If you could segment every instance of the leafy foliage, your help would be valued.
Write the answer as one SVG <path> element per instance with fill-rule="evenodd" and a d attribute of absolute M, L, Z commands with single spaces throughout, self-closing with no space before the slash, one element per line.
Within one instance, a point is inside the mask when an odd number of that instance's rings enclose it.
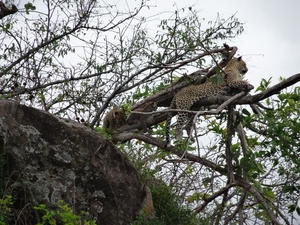
<path fill-rule="evenodd" d="M 12 215 L 11 211 L 13 202 L 12 201 L 12 197 L 11 195 L 7 195 L 0 199 L 0 225 L 3 225 L 8 224 L 12 221 L 11 219 Z"/>
<path fill-rule="evenodd" d="M 162 221 L 167 225 L 176 224 L 185 225 L 189 225 L 204 224 L 199 219 L 194 216 L 190 210 L 182 206 L 178 206 L 178 196 L 177 196 L 173 193 L 172 192 L 172 188 L 162 184 L 159 184 L 155 186 L 150 186 L 152 193 L 155 211 L 156 211 L 155 215 Z"/>
<path fill-rule="evenodd" d="M 81 212 L 81 216 L 74 214 L 71 208 L 61 200 L 61 201 L 58 202 L 58 208 L 59 209 L 55 210 L 48 209 L 46 205 L 44 204 L 40 204 L 39 206 L 35 206 L 34 209 L 43 212 L 44 214 L 42 217 L 42 222 L 37 224 L 38 225 L 55 224 L 74 225 L 78 224 L 91 225 L 96 225 L 96 221 L 95 220 L 91 221 L 85 220 L 81 218 L 87 215 L 86 214 L 85 212 Z"/>

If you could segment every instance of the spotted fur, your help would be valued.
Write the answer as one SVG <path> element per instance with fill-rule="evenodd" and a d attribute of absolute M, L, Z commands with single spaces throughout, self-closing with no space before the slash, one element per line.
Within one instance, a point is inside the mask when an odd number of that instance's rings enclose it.
<path fill-rule="evenodd" d="M 249 91 L 254 88 L 253 85 L 249 84 L 246 80 L 243 80 L 244 75 L 247 73 L 248 69 L 245 63 L 240 56 L 239 58 L 234 58 L 229 61 L 222 75 L 225 82 L 219 82 L 217 83 L 209 81 L 203 84 L 189 86 L 184 88 L 177 93 L 175 95 L 170 105 L 170 109 L 190 110 L 193 105 L 198 101 L 204 98 L 221 94 L 226 94 L 230 88 L 234 88 L 243 91 Z M 176 129 L 176 139 L 181 142 L 182 138 L 182 130 L 185 124 L 187 124 L 186 129 L 188 134 L 190 135 L 192 124 L 189 113 L 183 112 L 178 112 L 178 115 Z M 171 111 L 168 115 L 166 123 L 166 138 L 167 146 L 170 145 L 170 125 L 173 114 Z"/>

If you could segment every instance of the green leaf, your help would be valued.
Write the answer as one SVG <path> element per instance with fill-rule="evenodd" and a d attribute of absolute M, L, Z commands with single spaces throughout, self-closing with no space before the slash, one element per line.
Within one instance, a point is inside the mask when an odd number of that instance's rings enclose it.
<path fill-rule="evenodd" d="M 28 3 L 24 5 L 24 6 L 26 10 L 26 14 L 29 14 L 29 11 L 32 10 L 32 11 L 36 10 L 36 8 L 32 3 L 28 2 Z"/>
<path fill-rule="evenodd" d="M 2 30 L 7 31 L 11 28 L 11 24 L 9 23 L 5 25 L 6 26 L 2 28 L 4 29 Z"/>
<path fill-rule="evenodd" d="M 251 114 L 248 110 L 244 108 L 242 111 L 243 114 L 248 116 L 252 115 Z"/>
<path fill-rule="evenodd" d="M 294 204 L 290 205 L 288 207 L 289 210 L 287 211 L 290 213 L 294 212 L 297 206 Z"/>

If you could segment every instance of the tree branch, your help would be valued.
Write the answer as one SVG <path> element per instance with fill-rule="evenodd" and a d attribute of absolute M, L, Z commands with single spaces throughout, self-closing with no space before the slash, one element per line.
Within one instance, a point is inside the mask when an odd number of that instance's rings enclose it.
<path fill-rule="evenodd" d="M 193 214 L 197 214 L 203 210 L 208 204 L 216 198 L 227 192 L 231 187 L 236 186 L 236 183 L 234 182 L 231 183 L 222 188 L 218 191 L 211 195 L 207 198 L 203 199 L 204 201 L 204 203 L 200 206 L 196 208 L 193 210 Z"/>
<path fill-rule="evenodd" d="M 271 87 L 255 95 L 248 95 L 244 97 L 239 98 L 232 102 L 234 104 L 240 104 L 238 105 L 257 103 L 257 102 L 265 99 L 275 94 L 279 94 L 281 90 L 295 84 L 300 81 L 300 73 L 299 73 L 290 77 Z M 221 104 L 231 98 L 231 96 L 219 95 L 217 96 L 212 96 L 201 100 L 197 102 L 194 106 L 199 108 L 200 106 L 204 106 L 216 104 Z"/>
<path fill-rule="evenodd" d="M 279 225 L 280 225 L 280 223 L 276 217 L 276 216 L 271 209 L 264 199 L 263 197 L 257 189 L 248 182 L 245 180 L 241 178 L 236 176 L 237 177 L 235 177 L 238 184 L 240 186 L 244 189 L 250 193 L 255 197 L 258 202 L 259 203 L 264 207 L 270 218 L 273 222 L 274 224 Z"/>
<path fill-rule="evenodd" d="M 212 169 L 218 172 L 223 175 L 226 175 L 226 169 L 204 158 L 194 155 L 190 153 L 186 153 L 185 152 L 175 147 L 170 146 L 172 147 L 165 148 L 165 142 L 155 138 L 149 135 L 141 134 L 142 133 L 129 132 L 125 132 L 121 133 L 115 133 L 112 135 L 114 141 L 122 141 L 120 142 L 128 141 L 132 139 L 137 139 L 144 142 L 161 148 L 168 152 L 177 155 L 180 159 L 184 153 L 185 153 L 185 157 L 187 159 L 191 161 L 199 163 Z"/>
<path fill-rule="evenodd" d="M 243 206 L 246 198 L 246 192 L 245 189 L 241 195 L 239 202 L 238 201 L 237 206 L 234 212 L 226 217 L 225 220 L 224 224 L 229 224 L 231 220 L 235 217 L 236 214 L 241 212 L 243 210 Z M 242 225 L 243 225 L 243 220 L 242 215 L 239 215 L 239 224 Z"/>
<path fill-rule="evenodd" d="M 10 9 L 6 7 L 2 1 L 0 1 L 0 19 L 4 18 L 4 17 L 9 15 L 12 14 L 16 13 L 18 11 L 17 7 L 13 4 L 12 3 L 12 8 Z"/>
<path fill-rule="evenodd" d="M 275 94 L 279 94 L 281 90 L 290 86 L 300 81 L 300 73 L 293 75 L 290 77 L 273 86 L 258 94 L 251 96 L 251 98 L 249 99 L 252 103 L 257 102 L 261 100 L 265 99 Z"/>

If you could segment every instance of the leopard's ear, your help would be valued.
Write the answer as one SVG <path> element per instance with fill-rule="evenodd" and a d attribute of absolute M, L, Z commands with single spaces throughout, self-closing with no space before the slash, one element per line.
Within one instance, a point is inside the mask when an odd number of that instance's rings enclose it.
<path fill-rule="evenodd" d="M 236 59 L 239 61 L 241 61 L 242 60 L 242 56 L 241 56 Z"/>

